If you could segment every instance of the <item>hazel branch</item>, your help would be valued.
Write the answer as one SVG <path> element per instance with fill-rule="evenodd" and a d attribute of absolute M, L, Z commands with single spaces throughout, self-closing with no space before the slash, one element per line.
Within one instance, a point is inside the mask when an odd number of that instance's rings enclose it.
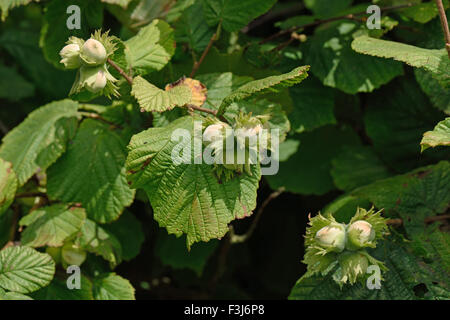
<path fill-rule="evenodd" d="M 444 33 L 446 44 L 446 48 L 448 53 L 449 59 L 450 57 L 450 34 L 448 22 L 444 6 L 442 0 L 435 0 L 436 4 L 438 8 L 440 18 L 442 27 Z"/>
<path fill-rule="evenodd" d="M 133 80 L 131 76 L 130 76 L 119 66 L 109 58 L 108 57 L 107 62 L 117 71 L 118 71 L 121 76 L 124 77 L 129 84 L 132 85 Z"/>
<path fill-rule="evenodd" d="M 259 44 L 263 44 L 268 42 L 279 37 L 287 35 L 299 30 L 299 29 L 316 26 L 326 23 L 342 20 L 360 20 L 356 17 L 367 14 L 367 11 L 357 13 L 353 14 L 349 14 L 315 21 L 311 23 L 306 24 L 299 26 L 295 26 L 278 32 L 260 41 Z M 416 5 L 412 3 L 387 7 L 381 8 L 382 13 L 383 12 L 401 9 L 411 7 Z"/>
<path fill-rule="evenodd" d="M 268 196 L 262 204 L 255 216 L 250 227 L 246 233 L 242 235 L 237 235 L 233 233 L 231 233 L 231 243 L 234 244 L 238 243 L 242 243 L 249 239 L 252 235 L 253 234 L 260 219 L 265 209 L 269 204 L 270 202 L 280 196 L 285 190 L 283 187 L 275 191 Z"/>
<path fill-rule="evenodd" d="M 213 43 L 218 39 L 218 35 L 220 31 L 221 27 L 221 23 L 219 23 L 219 24 L 216 31 L 212 36 L 207 46 L 203 52 L 199 60 L 200 61 L 194 62 L 193 68 L 189 77 L 192 78 L 194 77 L 199 68 L 203 62 L 208 53 L 212 47 Z"/>

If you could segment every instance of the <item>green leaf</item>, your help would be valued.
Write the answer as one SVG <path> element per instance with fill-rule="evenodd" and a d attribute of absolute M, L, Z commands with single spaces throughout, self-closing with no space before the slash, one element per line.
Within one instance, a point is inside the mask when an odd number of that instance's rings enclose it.
<path fill-rule="evenodd" d="M 35 291 L 49 284 L 52 279 L 55 272 L 55 264 L 52 259 L 48 254 L 41 253 L 29 247 L 9 247 L 0 251 L 0 288 L 19 293 L 27 293 Z"/>
<path fill-rule="evenodd" d="M 244 1 L 236 0 L 203 0 L 203 4 L 206 22 L 212 26 L 218 25 L 221 22 L 224 29 L 230 32 L 237 31 L 245 26 L 254 19 L 265 13 L 275 4 L 276 0 L 248 0 Z"/>
<path fill-rule="evenodd" d="M 51 283 L 47 286 L 31 294 L 32 297 L 37 300 L 93 300 L 92 285 L 91 281 L 87 278 L 81 274 L 80 283 L 80 289 L 69 289 L 65 280 L 54 278 Z M 67 275 L 68 278 L 71 275 Z"/>
<path fill-rule="evenodd" d="M 191 101 L 191 92 L 189 88 L 183 85 L 177 86 L 168 91 L 162 90 L 150 83 L 142 77 L 139 76 L 133 79 L 132 94 L 136 99 L 143 110 L 150 112 L 150 111 L 161 112 L 172 109 L 176 106 L 183 106 Z"/>
<path fill-rule="evenodd" d="M 309 77 L 299 86 L 289 89 L 294 104 L 294 108 L 288 116 L 294 131 L 300 133 L 304 131 L 309 131 L 328 124 L 335 124 L 336 122 L 334 111 L 334 103 L 335 93 L 333 89 L 324 86 L 314 77 Z"/>
<path fill-rule="evenodd" d="M 93 280 L 93 294 L 95 300 L 135 300 L 135 296 L 134 294 L 135 290 L 129 281 L 114 273 L 106 273 L 108 274 L 103 274 L 97 277 Z"/>
<path fill-rule="evenodd" d="M 11 163 L 5 161 L 0 158 L 0 216 L 5 212 L 12 203 L 14 201 L 14 197 L 18 186 L 16 175 L 12 168 Z"/>
<path fill-rule="evenodd" d="M 212 240 L 206 243 L 202 243 L 194 244 L 189 251 L 186 248 L 186 240 L 184 236 L 179 238 L 172 235 L 168 235 L 164 232 L 160 232 L 158 236 L 155 252 L 159 257 L 164 265 L 168 265 L 175 269 L 183 269 L 187 268 L 192 270 L 200 277 L 210 257 L 216 249 L 220 241 Z"/>
<path fill-rule="evenodd" d="M 436 276 L 437 275 L 441 274 L 443 279 L 447 278 L 447 283 L 450 282 L 449 276 L 450 272 L 450 234 L 441 231 L 437 228 L 431 227 L 427 227 L 423 232 L 418 234 L 413 237 L 413 241 L 411 245 L 415 253 L 425 261 L 427 261 L 427 267 L 435 271 Z"/>
<path fill-rule="evenodd" d="M 316 15 L 319 17 L 330 17 L 335 15 L 339 13 L 343 10 L 347 8 L 354 0 L 340 0 L 336 1 L 320 0 L 305 0 L 304 2 L 306 7 L 312 11 Z"/>
<path fill-rule="evenodd" d="M 112 233 L 101 227 L 92 220 L 86 219 L 86 220 L 82 227 L 80 234 L 76 240 L 77 244 L 88 252 L 93 253 L 100 256 L 106 260 L 110 262 L 111 267 L 114 267 L 120 263 L 122 259 L 122 247 L 119 241 Z"/>
<path fill-rule="evenodd" d="M 432 129 L 438 121 L 442 120 L 442 114 L 430 105 L 429 101 L 416 83 L 405 78 L 402 78 L 393 82 L 372 95 L 369 101 L 364 120 L 367 134 L 372 140 L 375 150 L 381 159 L 390 167 L 398 171 L 403 172 L 428 163 L 433 159 L 437 159 L 442 158 L 442 154 L 432 151 L 428 151 L 421 156 L 419 146 L 423 133 Z"/>
<path fill-rule="evenodd" d="M 343 146 L 350 145 L 360 145 L 359 138 L 353 131 L 348 128 L 339 129 L 333 126 L 326 126 L 311 132 L 301 134 L 297 136 L 300 141 L 300 145 L 297 152 L 286 161 L 280 163 L 280 167 L 279 172 L 275 175 L 265 177 L 272 189 L 277 189 L 281 187 L 285 187 L 287 191 L 303 194 L 308 194 L 321 195 L 335 189 L 334 183 L 330 174 L 331 166 L 331 160 L 342 150 Z"/>
<path fill-rule="evenodd" d="M 20 220 L 20 225 L 27 227 L 21 235 L 21 239 L 22 245 L 33 247 L 49 246 L 54 247 L 58 247 L 62 246 L 65 240 L 79 231 L 85 220 L 86 216 L 84 209 L 70 206 L 63 204 L 56 204 L 51 206 L 41 208 L 31 212 Z"/>
<path fill-rule="evenodd" d="M 26 119 L 18 126 L 6 135 L 3 139 L 3 143 L 0 149 L 0 157 L 12 163 L 20 185 L 23 185 L 38 169 L 45 170 L 61 156 L 65 151 L 67 142 L 72 138 L 75 132 L 77 124 L 77 112 L 78 104 L 70 100 L 63 100 L 50 103 L 30 113 Z"/>
<path fill-rule="evenodd" d="M 2 12 L 1 16 L 1 20 L 4 21 L 5 21 L 8 15 L 9 11 L 10 10 L 14 8 L 22 5 L 26 5 L 33 1 L 33 0 L 1 0 L 0 3 L 0 8 Z M 40 0 L 34 0 L 37 1 L 37 2 Z"/>
<path fill-rule="evenodd" d="M 132 0 L 102 0 L 100 1 L 106 3 L 120 6 L 125 9 L 126 9 Z"/>
<path fill-rule="evenodd" d="M 377 181 L 369 185 L 356 189 L 349 194 L 352 196 L 369 200 L 378 208 L 383 208 L 387 217 L 399 218 L 403 218 L 403 225 L 408 235 L 412 236 L 423 232 L 426 218 L 444 213 L 450 202 L 450 163 L 447 161 L 443 161 L 435 165 L 419 168 L 411 172 L 386 179 Z"/>
<path fill-rule="evenodd" d="M 357 187 L 365 185 L 377 180 L 386 178 L 390 176 L 390 174 L 388 170 L 378 157 L 371 147 L 355 146 L 344 148 L 342 152 L 332 160 L 332 165 L 331 174 L 335 184 L 340 190 L 349 191 Z"/>
<path fill-rule="evenodd" d="M 209 241 L 210 239 L 223 237 L 228 230 L 228 223 L 237 218 L 242 218 L 251 214 L 256 205 L 256 192 L 260 178 L 259 166 L 252 166 L 252 175 L 244 174 L 239 175 L 230 180 L 219 182 L 215 174 L 212 165 L 203 164 L 194 164 L 194 153 L 192 148 L 189 154 L 183 155 L 183 159 L 190 160 L 190 164 L 175 164 L 171 155 L 175 147 L 185 146 L 185 143 L 192 147 L 191 142 L 183 142 L 174 141 L 170 138 L 174 130 L 186 130 L 190 137 L 194 137 L 194 121 L 199 121 L 203 118 L 186 116 L 175 121 L 163 128 L 152 128 L 134 136 L 130 141 L 127 163 L 128 178 L 132 188 L 142 188 L 146 191 L 154 211 L 154 217 L 162 227 L 166 227 L 169 233 L 179 236 L 183 233 L 187 234 L 187 244 L 189 248 L 196 241 Z"/>
<path fill-rule="evenodd" d="M 309 66 L 304 66 L 293 69 L 291 72 L 280 75 L 267 77 L 267 78 L 252 81 L 243 85 L 226 97 L 221 104 L 218 111 L 218 115 L 222 115 L 230 104 L 256 96 L 272 92 L 279 92 L 279 90 L 285 87 L 290 87 L 300 83 L 308 76 L 307 71 L 309 70 Z"/>
<path fill-rule="evenodd" d="M 66 26 L 69 16 L 67 13 L 67 9 L 70 4 L 65 1 L 58 0 L 50 2 L 46 7 L 41 31 L 40 46 L 42 48 L 45 58 L 57 68 L 63 69 L 64 67 L 60 62 L 61 58 L 58 54 L 72 35 L 84 39 L 89 38 L 92 30 L 101 28 L 103 23 L 103 6 L 99 1 L 85 0 L 79 0 L 75 3 L 80 9 L 81 29 L 70 29 Z"/>
<path fill-rule="evenodd" d="M 435 79 L 433 77 L 431 73 L 423 69 L 415 69 L 414 71 L 416 79 L 419 84 L 421 88 L 427 95 L 434 106 L 444 112 L 448 115 L 450 115 L 450 90 L 446 89 Z"/>
<path fill-rule="evenodd" d="M 237 76 L 230 72 L 224 73 L 213 73 L 203 74 L 195 77 L 207 87 L 207 99 L 203 107 L 207 107 L 211 109 L 217 109 L 225 98 L 241 86 L 253 80 L 251 77 L 243 76 Z"/>
<path fill-rule="evenodd" d="M 314 35 L 307 43 L 307 49 L 305 53 L 305 62 L 312 66 L 311 72 L 321 80 L 325 86 L 329 86 L 343 91 L 349 94 L 355 94 L 359 92 L 370 92 L 389 82 L 396 77 L 403 74 L 403 69 L 400 63 L 392 61 L 388 61 L 377 58 L 369 57 L 355 53 L 350 46 L 353 39 L 352 35 L 358 28 L 358 24 L 346 21 L 332 24 L 316 31 Z"/>
<path fill-rule="evenodd" d="M 421 150 L 423 151 L 430 147 L 445 146 L 450 146 L 450 117 L 442 121 L 437 124 L 433 131 L 429 131 L 425 133 L 421 142 Z"/>
<path fill-rule="evenodd" d="M 132 203 L 134 198 L 134 191 L 129 188 L 125 176 L 126 142 L 120 133 L 113 131 L 107 124 L 91 119 L 86 119 L 81 124 L 77 134 L 66 152 L 48 171 L 48 178 L 47 187 L 49 196 L 54 199 L 58 199 L 67 202 L 80 202 L 86 210 L 89 218 L 101 223 L 111 222 L 117 219 L 126 207 Z"/>
<path fill-rule="evenodd" d="M 32 298 L 26 295 L 20 293 L 14 292 L 4 292 L 0 287 L 0 301 L 3 300 L 16 300 L 14 301 L 21 300 L 33 300 Z"/>
<path fill-rule="evenodd" d="M 278 22 L 275 23 L 275 26 L 280 28 L 284 30 L 289 29 L 295 27 L 306 25 L 314 22 L 315 21 L 315 17 L 314 16 L 306 15 L 301 15 L 297 16 L 291 17 L 284 21 Z"/>
<path fill-rule="evenodd" d="M 55 68 L 45 59 L 42 51 L 39 45 L 39 30 L 31 29 L 15 25 L 14 28 L 10 28 L 0 36 L 0 47 L 4 48 L 17 63 L 24 72 L 24 76 L 33 83 L 37 90 L 48 98 L 57 100 L 66 98 L 72 85 L 75 74 L 73 71 L 63 71 Z"/>
<path fill-rule="evenodd" d="M 103 228 L 118 239 L 121 245 L 122 249 L 122 258 L 127 261 L 128 261 L 134 258 L 140 253 L 141 247 L 145 239 L 145 235 L 143 231 L 141 223 L 135 217 L 135 216 L 128 211 L 125 211 L 118 220 L 110 224 L 104 225 Z"/>
<path fill-rule="evenodd" d="M 297 152 L 300 144 L 300 141 L 293 139 L 287 139 L 287 140 L 280 144 L 279 151 L 279 161 L 281 162 L 286 161 L 293 155 Z"/>
<path fill-rule="evenodd" d="M 4 66 L 0 64 L 0 73 L 3 75 L 0 79 L 0 97 L 12 101 L 17 101 L 34 95 L 34 85 L 29 82 L 25 79 L 13 68 Z"/>
<path fill-rule="evenodd" d="M 398 61 L 404 62 L 409 65 L 418 68 L 423 68 L 432 73 L 434 78 L 438 80 L 440 84 L 446 88 L 450 86 L 450 61 L 446 50 L 426 49 L 396 42 L 377 39 L 364 36 L 362 36 L 355 39 L 352 44 L 352 48 L 359 53 L 385 58 L 392 58 Z"/>
<path fill-rule="evenodd" d="M 171 59 L 175 51 L 175 44 L 173 30 L 167 23 L 161 20 L 154 20 L 152 23 L 141 29 L 137 35 L 125 42 L 126 49 L 125 51 L 128 64 L 136 74 L 144 75 L 152 72 L 161 70 Z"/>
<path fill-rule="evenodd" d="M 127 14 L 129 11 L 131 21 L 143 24 L 147 24 L 155 19 L 165 17 L 168 11 L 171 7 L 177 5 L 171 0 L 142 0 L 137 2 L 137 6 L 132 5 L 128 7 Z M 181 1 L 182 0 L 178 0 L 177 3 Z"/>
<path fill-rule="evenodd" d="M 412 19 L 417 22 L 422 23 L 427 23 L 439 15 L 439 10 L 434 1 L 430 1 L 430 2 L 418 4 L 408 8 L 402 9 L 401 14 L 406 16 Z M 443 0 L 443 4 L 445 9 L 449 8 L 449 4 L 448 0 Z"/>
<path fill-rule="evenodd" d="M 195 2 L 194 4 L 185 10 L 180 18 L 175 25 L 175 36 L 178 42 L 184 42 L 189 44 L 190 48 L 196 52 L 202 52 L 207 46 L 211 38 L 215 32 L 215 29 L 210 27 L 205 23 L 202 5 L 201 2 Z"/>

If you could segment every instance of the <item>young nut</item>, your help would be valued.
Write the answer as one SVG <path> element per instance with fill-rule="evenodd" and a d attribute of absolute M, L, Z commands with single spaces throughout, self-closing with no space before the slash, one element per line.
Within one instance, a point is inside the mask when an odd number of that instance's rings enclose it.
<path fill-rule="evenodd" d="M 80 48 L 78 44 L 68 44 L 58 53 L 61 57 L 60 63 L 64 64 L 65 68 L 70 69 L 74 69 L 79 68 L 81 64 L 80 61 L 79 57 L 80 53 Z"/>
<path fill-rule="evenodd" d="M 341 252 L 345 249 L 346 235 L 345 225 L 338 223 L 331 223 L 331 224 L 322 228 L 316 233 L 315 238 L 317 242 L 321 247 L 329 249 L 336 252 Z"/>
<path fill-rule="evenodd" d="M 372 226 L 369 222 L 363 220 L 359 220 L 351 224 L 348 228 L 348 243 L 350 249 L 357 249 L 361 248 L 366 247 L 368 243 L 372 242 L 375 238 L 375 231 Z"/>
<path fill-rule="evenodd" d="M 103 66 L 99 67 L 83 67 L 79 70 L 81 75 L 80 78 L 83 85 L 89 92 L 95 93 L 100 92 L 105 87 L 107 83 L 107 79 L 105 71 Z"/>
<path fill-rule="evenodd" d="M 81 58 L 87 65 L 92 66 L 97 66 L 105 63 L 107 58 L 107 53 L 105 48 L 102 43 L 96 40 L 91 38 L 85 42 L 81 49 Z"/>

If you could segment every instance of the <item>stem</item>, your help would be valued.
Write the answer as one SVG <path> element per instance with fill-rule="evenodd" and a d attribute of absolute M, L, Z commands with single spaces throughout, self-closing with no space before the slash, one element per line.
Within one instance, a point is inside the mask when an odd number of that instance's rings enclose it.
<path fill-rule="evenodd" d="M 263 44 L 268 42 L 274 39 L 291 33 L 303 28 L 311 27 L 330 22 L 347 19 L 351 20 L 355 20 L 355 17 L 367 14 L 368 12 L 364 11 L 358 13 L 329 18 L 327 19 L 317 20 L 311 23 L 299 26 L 295 26 L 288 29 L 282 30 L 277 33 L 270 36 L 260 41 L 259 44 Z M 401 9 L 409 7 L 415 6 L 415 4 L 409 3 L 408 4 L 393 6 L 381 8 L 382 12 Z"/>
<path fill-rule="evenodd" d="M 109 58 L 108 57 L 107 62 L 117 71 L 118 71 L 121 76 L 125 78 L 130 85 L 132 85 L 133 79 L 120 67 Z"/>
<path fill-rule="evenodd" d="M 234 231 L 233 226 L 229 226 L 229 231 L 225 237 L 224 241 L 220 250 L 217 260 L 217 268 L 210 281 L 208 286 L 210 291 L 214 291 L 215 288 L 218 282 L 223 274 L 225 270 L 227 257 L 228 255 L 229 249 L 230 251 L 232 241 L 231 240 L 234 234 Z"/>
<path fill-rule="evenodd" d="M 450 34 L 449 27 L 445 11 L 442 0 L 435 0 L 439 11 L 439 14 L 443 31 L 445 36 L 446 46 L 449 58 L 450 58 Z"/>
<path fill-rule="evenodd" d="M 214 115 L 215 116 L 217 115 L 217 111 L 215 110 L 210 109 L 201 107 L 195 105 L 189 104 L 188 104 L 184 106 L 189 109 L 198 111 L 203 112 Z"/>
<path fill-rule="evenodd" d="M 429 217 L 425 219 L 425 223 L 430 223 L 438 221 L 450 219 L 450 214 L 446 214 L 448 215 L 439 215 L 431 217 Z"/>
<path fill-rule="evenodd" d="M 198 62 L 194 62 L 193 68 L 189 77 L 192 78 L 194 77 L 200 66 L 203 62 L 205 58 L 210 50 L 213 44 L 217 39 L 217 37 L 220 31 L 221 26 L 221 22 L 220 22 L 215 33 L 212 36 L 207 46 L 203 52 Z"/>
<path fill-rule="evenodd" d="M 279 196 L 286 190 L 283 186 L 276 191 L 270 194 L 268 198 L 266 198 L 257 212 L 253 221 L 250 227 L 246 233 L 242 235 L 231 234 L 231 243 L 234 244 L 238 243 L 242 243 L 249 239 L 252 236 L 261 217 L 263 212 L 267 206 L 271 201 L 275 199 Z"/>
<path fill-rule="evenodd" d="M 447 215 L 439 215 L 425 218 L 424 221 L 427 224 L 434 222 L 439 221 L 450 219 L 450 214 L 445 214 Z M 390 219 L 385 222 L 389 225 L 400 226 L 403 224 L 403 220 L 399 218 L 395 218 L 397 219 Z"/>

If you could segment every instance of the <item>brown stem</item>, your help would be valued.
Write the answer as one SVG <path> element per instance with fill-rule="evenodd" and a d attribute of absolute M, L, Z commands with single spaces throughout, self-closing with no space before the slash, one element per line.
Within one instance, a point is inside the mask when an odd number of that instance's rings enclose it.
<path fill-rule="evenodd" d="M 439 215 L 431 217 L 429 217 L 425 219 L 425 223 L 430 223 L 438 221 L 450 219 L 450 214 L 445 214 L 447 215 Z"/>
<path fill-rule="evenodd" d="M 220 249 L 220 251 L 217 260 L 217 265 L 216 270 L 211 279 L 208 286 L 210 291 L 214 291 L 215 288 L 217 284 L 224 272 L 226 267 L 226 262 L 229 250 L 230 250 L 231 246 L 231 240 L 234 234 L 233 226 L 230 226 L 229 229 L 230 230 L 225 237 L 225 238 Z"/>
<path fill-rule="evenodd" d="M 437 6 L 439 11 L 439 14 L 443 31 L 445 36 L 446 46 L 449 58 L 450 58 L 450 32 L 448 22 L 446 15 L 444 6 L 442 0 L 435 0 Z"/>
<path fill-rule="evenodd" d="M 212 36 L 207 46 L 203 52 L 198 62 L 194 62 L 193 68 L 189 77 L 192 78 L 194 77 L 200 66 L 203 62 L 205 58 L 210 50 L 213 44 L 217 39 L 218 33 L 220 32 L 221 24 L 220 22 L 219 24 L 216 31 Z"/>
<path fill-rule="evenodd" d="M 262 204 L 258 211 L 257 212 L 251 225 L 247 232 L 245 234 L 241 235 L 232 234 L 231 239 L 231 243 L 233 244 L 240 243 L 244 242 L 250 238 L 254 232 L 259 221 L 265 209 L 270 202 L 275 199 L 282 194 L 285 190 L 283 187 L 275 191 L 269 195 Z"/>
<path fill-rule="evenodd" d="M 215 110 L 210 109 L 201 107 L 195 105 L 189 104 L 185 105 L 185 107 L 191 110 L 194 110 L 198 111 L 203 112 L 214 115 L 215 116 L 217 115 L 217 111 Z"/>
<path fill-rule="evenodd" d="M 438 221 L 450 219 L 450 214 L 445 214 L 447 215 L 439 215 L 425 218 L 424 221 L 427 224 Z M 397 219 L 390 219 L 385 222 L 389 225 L 397 226 L 401 226 L 403 224 L 403 220 L 399 218 L 395 218 Z"/>
<path fill-rule="evenodd" d="M 291 33 L 303 28 L 311 27 L 330 22 L 348 19 L 353 20 L 357 19 L 355 17 L 367 14 L 368 12 L 364 11 L 358 13 L 329 18 L 327 19 L 317 20 L 311 23 L 299 26 L 295 26 L 288 29 L 282 30 L 277 33 L 270 36 L 260 41 L 259 44 L 263 44 L 268 42 L 274 39 Z M 408 3 L 408 4 L 393 6 L 381 8 L 382 13 L 383 12 L 401 9 L 414 6 L 416 4 Z"/>
<path fill-rule="evenodd" d="M 133 79 L 120 67 L 109 58 L 108 57 L 107 62 L 117 71 L 118 71 L 121 76 L 125 78 L 130 85 L 132 85 Z"/>
<path fill-rule="evenodd" d="M 216 117 L 217 117 L 217 110 L 214 110 L 197 106 L 190 104 L 188 104 L 184 106 L 189 110 L 193 111 L 194 110 L 210 114 Z M 222 116 L 220 116 L 217 118 L 224 122 L 228 123 L 228 120 Z"/>
<path fill-rule="evenodd" d="M 39 197 L 48 199 L 47 194 L 46 194 L 42 192 L 23 192 L 25 193 L 16 194 L 15 198 L 32 198 Z"/>
<path fill-rule="evenodd" d="M 281 50 L 290 45 L 295 39 L 295 38 L 291 36 L 291 38 L 288 38 L 290 39 L 282 43 L 276 47 L 269 51 L 273 52 L 276 52 Z"/>
<path fill-rule="evenodd" d="M 123 129 L 123 127 L 119 125 L 105 119 L 100 115 L 96 113 L 90 112 L 79 112 L 79 114 L 85 117 L 102 121 L 103 122 L 110 125 L 115 128 L 122 129 Z"/>

